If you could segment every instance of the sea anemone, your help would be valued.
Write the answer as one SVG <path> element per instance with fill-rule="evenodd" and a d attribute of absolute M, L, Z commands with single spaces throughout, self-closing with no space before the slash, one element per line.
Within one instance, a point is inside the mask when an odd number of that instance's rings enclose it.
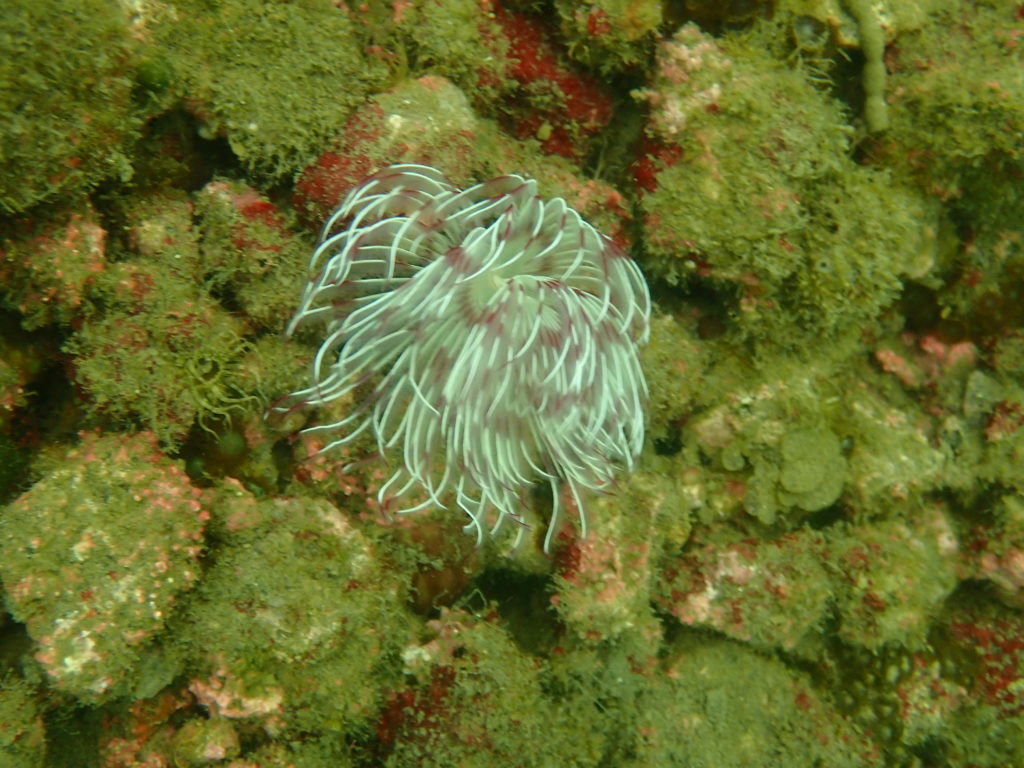
<path fill-rule="evenodd" d="M 536 182 L 516 175 L 501 176 L 459 191 L 436 168 L 402 163 L 385 168 L 351 191 L 326 223 L 310 261 L 311 275 L 287 334 L 313 321 L 324 321 L 327 331 L 312 363 L 312 385 L 286 397 L 271 409 L 279 413 L 324 404 L 360 389 L 358 403 L 342 421 L 309 427 L 304 431 L 340 433 L 323 451 L 348 444 L 369 430 L 381 455 L 396 467 L 377 495 L 382 505 L 419 494 L 401 513 L 454 502 L 470 517 L 465 529 L 475 531 L 478 541 L 497 533 L 507 518 L 523 524 L 530 490 L 538 481 L 550 484 L 553 508 L 544 547 L 548 552 L 561 512 L 564 486 L 578 509 L 582 536 L 587 534 L 582 491 L 607 489 L 619 465 L 632 469 L 643 445 L 646 386 L 636 350 L 649 333 L 650 297 L 645 281 L 635 262 L 558 198 L 546 201 L 537 196 Z"/>

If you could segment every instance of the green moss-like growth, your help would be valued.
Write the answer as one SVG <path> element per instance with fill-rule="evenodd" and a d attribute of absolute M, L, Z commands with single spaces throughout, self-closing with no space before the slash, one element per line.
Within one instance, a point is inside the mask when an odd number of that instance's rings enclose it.
<path fill-rule="evenodd" d="M 132 174 L 127 150 L 141 123 L 132 102 L 133 45 L 128 34 L 126 10 L 114 0 L 18 0 L 6 3 L 0 18 L 0 131 L 0 212 L 19 212 L 46 198 L 90 187 L 107 178 L 127 179 Z"/>
<path fill-rule="evenodd" d="M 233 718 L 251 718 L 288 734 L 357 731 L 368 726 L 382 698 L 381 687 L 394 683 L 397 672 L 393 667 L 397 644 L 405 639 L 405 620 L 396 582 L 368 540 L 328 502 L 301 498 L 259 501 L 232 483 L 214 493 L 212 508 L 222 544 L 211 556 L 211 566 L 185 612 L 185 620 L 179 636 L 197 680 L 192 689 L 214 713 Z"/>
<path fill-rule="evenodd" d="M 262 0 L 222 1 L 182 0 L 160 19 L 154 34 L 174 74 L 174 90 L 204 122 L 203 133 L 209 137 L 225 137 L 244 167 L 267 177 L 279 178 L 292 174 L 313 160 L 323 143 L 339 129 L 352 109 L 361 102 L 370 88 L 382 81 L 383 68 L 365 60 L 349 16 L 330 0 L 311 0 L 284 4 Z"/>
<path fill-rule="evenodd" d="M 688 636 L 677 642 L 662 679 L 653 681 L 640 702 L 637 732 L 642 736 L 634 757 L 619 764 L 627 768 L 702 765 L 730 768 L 765 766 L 858 768 L 880 764 L 872 746 L 861 736 L 815 691 L 811 681 L 780 663 L 733 642 Z"/>
<path fill-rule="evenodd" d="M 385 763 L 388 768 L 439 768 L 457 765 L 467 768 L 488 768 L 496 765 L 551 766 L 596 764 L 596 755 L 587 751 L 600 734 L 572 723 L 574 710 L 557 704 L 544 694 L 539 665 L 517 650 L 506 633 L 495 623 L 477 620 L 461 612 L 450 612 L 431 624 L 435 637 L 427 643 L 407 652 L 407 662 L 416 683 L 392 699 L 385 711 L 381 732 L 395 747 Z"/>
<path fill-rule="evenodd" d="M 241 391 L 237 385 L 240 360 L 248 348 L 237 320 L 205 296 L 194 296 L 190 287 L 168 279 L 160 285 L 161 300 L 143 312 L 119 310 L 88 320 L 64 348 L 74 356 L 76 381 L 89 393 L 88 407 L 95 421 L 121 423 L 135 421 L 154 431 L 165 445 L 178 447 L 195 421 L 207 429 L 218 419 L 224 419 L 241 410 L 259 408 L 255 397 Z"/>
<path fill-rule="evenodd" d="M 705 347 L 698 340 L 694 331 L 670 316 L 666 315 L 652 318 L 650 340 L 641 351 L 641 359 L 650 394 L 647 406 L 647 427 L 650 435 L 668 449 L 678 439 L 679 421 L 693 405 L 701 391 L 705 361 Z"/>
<path fill-rule="evenodd" d="M 398 53 L 404 57 L 402 64 L 415 73 L 424 72 L 449 78 L 478 104 L 486 105 L 508 87 L 506 83 L 508 63 L 504 56 L 509 45 L 495 19 L 490 3 L 477 0 L 448 0 L 444 3 L 433 0 L 415 0 L 402 6 L 401 11 L 393 14 L 389 5 L 382 2 L 370 3 L 386 8 L 375 20 L 374 36 L 383 37 L 392 26 L 402 44 Z"/>
<path fill-rule="evenodd" d="M 662 548 L 674 550 L 689 533 L 689 511 L 674 482 L 655 470 L 636 474 L 622 480 L 622 493 L 595 498 L 588 506 L 590 533 L 587 538 L 570 544 L 571 552 L 564 554 L 565 563 L 552 581 L 555 593 L 552 599 L 555 612 L 564 626 L 567 641 L 573 637 L 585 643 L 617 642 L 631 634 L 646 636 L 653 647 L 660 636 L 657 621 L 651 611 L 651 588 L 656 568 L 657 554 Z"/>
<path fill-rule="evenodd" d="M 926 415 L 920 405 L 866 365 L 851 369 L 850 385 L 843 388 L 839 401 L 843 406 L 836 424 L 840 434 L 851 436 L 847 458 L 850 480 L 845 489 L 846 502 L 856 515 L 874 516 L 884 511 L 899 511 L 909 502 L 918 502 L 929 492 L 953 480 L 948 461 L 950 449 L 933 443 Z M 952 438 L 959 443 L 960 436 Z"/>
<path fill-rule="evenodd" d="M 858 166 L 849 155 L 847 120 L 838 103 L 814 87 L 805 73 L 782 64 L 770 53 L 764 34 L 733 35 L 716 40 L 688 24 L 660 47 L 658 76 L 643 96 L 653 107 L 649 134 L 663 157 L 656 189 L 643 197 L 646 243 L 653 267 L 670 283 L 704 284 L 729 298 L 733 319 L 744 334 L 790 344 L 805 342 L 815 335 L 837 333 L 871 320 L 900 293 L 902 277 L 914 271 L 935 215 L 915 192 L 892 184 L 884 173 Z"/>
<path fill-rule="evenodd" d="M 959 768 L 1002 768 L 1006 766 L 1024 764 L 1024 715 L 1018 714 L 1008 717 L 1001 714 L 993 707 L 976 707 L 957 713 L 953 720 L 955 727 L 944 732 L 948 742 L 946 749 L 949 761 L 945 764 Z"/>
<path fill-rule="evenodd" d="M 13 678 L 0 680 L 0 759 L 6 768 L 37 768 L 45 764 L 46 745 L 42 718 L 36 703 L 35 695 L 29 686 Z"/>
<path fill-rule="evenodd" d="M 1016 375 L 995 375 L 978 369 L 969 377 L 965 389 L 965 399 L 969 408 L 968 421 L 963 427 L 974 426 L 973 430 L 966 430 L 977 451 L 960 450 L 960 470 L 971 473 L 974 478 L 983 478 L 986 482 L 1024 492 L 1024 480 L 1019 469 L 1024 459 L 1024 387 Z"/>
<path fill-rule="evenodd" d="M 85 433 L 81 444 L 60 460 L 33 487 L 5 508 L 0 520 L 0 573 L 7 588 L 7 608 L 26 626 L 37 647 L 35 659 L 44 667 L 53 686 L 86 702 L 96 702 L 119 690 L 139 660 L 143 644 L 161 630 L 179 594 L 194 582 L 205 517 L 193 488 L 179 466 L 158 452 L 152 435 L 101 437 Z"/>
<path fill-rule="evenodd" d="M 196 194 L 196 212 L 200 220 L 201 242 L 204 275 L 211 290 L 239 304 L 248 318 L 263 327 L 281 330 L 293 311 L 307 276 L 310 244 L 290 231 L 285 215 L 264 196 L 248 185 L 224 180 L 214 180 Z"/>
<path fill-rule="evenodd" d="M 344 741 L 338 734 L 321 734 L 315 735 L 306 734 L 293 741 L 277 740 L 247 753 L 244 762 L 238 761 L 247 768 L 351 768 L 356 764 L 350 757 Z"/>
<path fill-rule="evenodd" d="M 893 49 L 889 90 L 891 127 L 871 149 L 874 161 L 888 165 L 898 177 L 918 185 L 928 194 L 942 200 L 962 239 L 953 241 L 949 257 L 940 263 L 947 279 L 938 296 L 945 316 L 974 336 L 1001 333 L 1006 327 L 1019 327 L 1024 320 L 1021 284 L 1024 266 L 1020 221 L 1024 220 L 1024 194 L 1020 180 L 1024 172 L 1024 54 L 1020 41 L 1024 31 L 1024 21 L 1012 4 L 958 2 L 930 17 L 920 29 L 900 37 Z"/>
<path fill-rule="evenodd" d="M 1024 168 L 1021 134 L 1024 129 L 1024 65 L 1020 36 L 1024 31 L 1024 22 L 1012 3 L 958 2 L 931 17 L 920 30 L 903 35 L 895 48 L 889 87 L 891 128 L 877 148 L 879 158 L 919 184 L 930 193 L 940 195 L 968 214 L 974 230 L 987 230 L 1009 219 L 1019 221 L 1024 213 L 1024 200 L 1019 179 Z"/>
<path fill-rule="evenodd" d="M 144 191 L 135 190 L 114 199 L 113 215 L 123 228 L 125 238 L 112 237 L 110 243 L 111 261 L 116 262 L 122 259 L 142 259 L 156 271 L 179 282 L 191 284 L 200 283 L 205 277 L 201 260 L 198 229 L 195 224 L 195 207 L 189 195 L 178 189 L 167 187 Z M 120 272 L 119 279 L 129 280 L 125 272 L 130 271 L 130 265 L 110 267 Z M 126 246 L 127 253 L 119 252 L 122 246 Z"/>
<path fill-rule="evenodd" d="M 605 74 L 636 67 L 649 57 L 657 30 L 662 21 L 662 2 L 655 0 L 556 0 L 555 8 L 559 16 L 561 32 L 566 42 L 569 55 L 576 60 Z"/>

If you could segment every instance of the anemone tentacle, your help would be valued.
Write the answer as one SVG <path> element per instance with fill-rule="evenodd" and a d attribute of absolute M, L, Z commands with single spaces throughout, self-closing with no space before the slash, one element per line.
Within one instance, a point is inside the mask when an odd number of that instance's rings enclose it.
<path fill-rule="evenodd" d="M 620 465 L 633 470 L 643 443 L 646 385 L 637 354 L 649 333 L 650 296 L 637 264 L 560 199 L 541 200 L 533 180 L 509 174 L 458 191 L 437 169 L 405 163 L 385 168 L 354 189 L 326 222 L 310 260 L 310 277 L 287 333 L 317 321 L 325 325 L 323 340 L 312 362 L 312 383 L 273 406 L 279 412 L 324 405 L 375 379 L 372 393 L 339 422 L 308 427 L 307 431 L 342 433 L 322 450 L 344 446 L 370 430 L 382 455 L 394 459 L 395 469 L 378 493 L 381 503 L 421 490 L 426 499 L 397 513 L 453 503 L 470 517 L 466 527 L 481 540 L 498 532 L 507 520 L 524 523 L 527 491 L 537 481 L 551 485 L 553 511 L 544 547 L 548 551 L 564 505 L 560 497 L 563 485 L 579 512 L 581 532 L 586 535 L 583 492 L 607 489 Z"/>

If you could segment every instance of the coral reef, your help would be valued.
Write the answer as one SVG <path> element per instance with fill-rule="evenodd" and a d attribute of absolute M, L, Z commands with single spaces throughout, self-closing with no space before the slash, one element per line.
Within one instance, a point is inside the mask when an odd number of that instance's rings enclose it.
<path fill-rule="evenodd" d="M 542 0 L 81 0 L 7 0 L 0 24 L 0 765 L 24 768 L 357 768 L 470 765 L 566 766 L 793 765 L 994 768 L 1024 764 L 1024 406 L 1023 14 L 1019 4 L 992 0 Z M 456 190 L 503 191 L 489 179 L 531 179 L 524 206 L 564 200 L 545 232 L 575 254 L 587 236 L 569 208 L 631 256 L 650 288 L 650 342 L 637 355 L 650 393 L 643 405 L 644 437 L 574 499 L 508 476 L 495 486 L 515 495 L 523 546 L 465 535 L 460 518 L 432 503 L 416 514 L 391 515 L 387 481 L 417 447 L 399 439 L 384 462 L 365 433 L 328 452 L 308 410 L 272 411 L 274 402 L 305 387 L 323 334 L 302 324 L 288 337 L 322 225 L 351 191 L 392 164 L 431 166 Z M 344 422 L 381 399 L 384 365 L 335 399 L 316 394 L 318 423 Z M 468 441 L 452 472 L 502 461 L 493 444 Z M 490 386 L 464 395 L 508 405 L 508 386 L 491 370 Z M 342 323 L 351 310 L 334 294 L 315 305 Z M 578 502 L 588 509 L 586 536 L 575 516 L 555 513 Z M 418 256 L 411 247 L 391 255 L 402 275 Z M 408 414 L 424 387 L 393 403 Z M 580 434 L 573 455 L 592 449 L 594 434 Z M 436 242 L 451 233 L 424 219 Z M 601 296 L 601 276 L 581 290 Z"/>

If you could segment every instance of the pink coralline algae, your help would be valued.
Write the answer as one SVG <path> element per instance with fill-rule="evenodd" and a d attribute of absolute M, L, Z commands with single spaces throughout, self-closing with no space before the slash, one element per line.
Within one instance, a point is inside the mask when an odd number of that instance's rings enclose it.
<path fill-rule="evenodd" d="M 529 490 L 537 479 L 551 486 L 553 509 L 545 546 L 548 550 L 565 502 L 577 508 L 585 535 L 582 492 L 607 488 L 619 464 L 631 469 L 643 445 L 646 387 L 636 348 L 647 340 L 650 308 L 648 288 L 634 261 L 559 199 L 541 200 L 535 182 L 512 174 L 459 191 L 431 166 L 399 165 L 386 168 L 355 188 L 326 224 L 310 264 L 312 276 L 288 331 L 319 321 L 327 327 L 314 359 L 311 386 L 285 397 L 272 411 L 281 414 L 346 398 L 375 378 L 370 394 L 337 422 L 308 428 L 313 433 L 343 432 L 323 450 L 347 445 L 368 432 L 381 455 L 396 458 L 398 467 L 378 492 L 379 503 L 412 496 L 401 511 L 448 506 L 452 493 L 480 542 L 509 519 L 521 524 Z"/>

